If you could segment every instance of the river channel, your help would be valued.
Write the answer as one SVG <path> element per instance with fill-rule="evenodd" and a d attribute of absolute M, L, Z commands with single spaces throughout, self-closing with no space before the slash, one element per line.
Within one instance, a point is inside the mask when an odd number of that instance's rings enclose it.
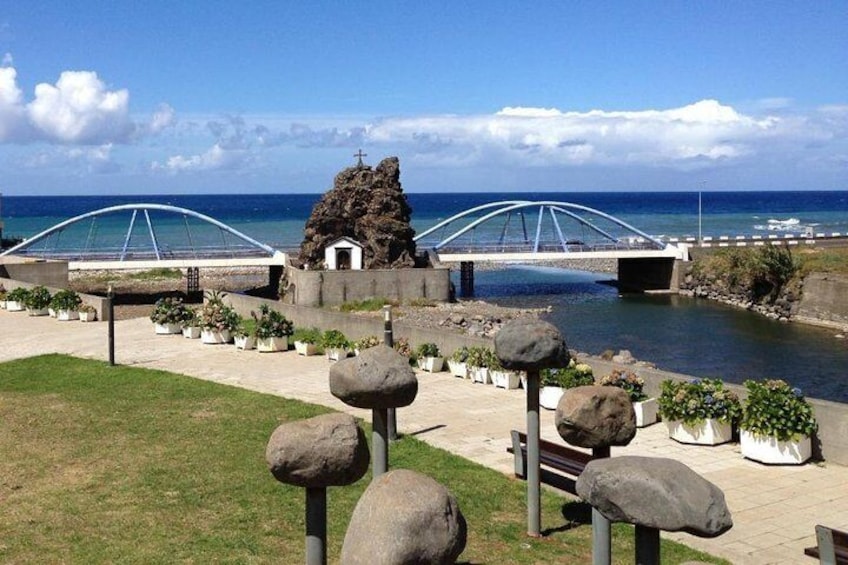
<path fill-rule="evenodd" d="M 627 349 L 638 359 L 652 362 L 660 369 L 701 377 L 718 377 L 740 385 L 745 379 L 781 378 L 800 388 L 810 397 L 848 403 L 848 339 L 837 338 L 838 331 L 801 324 L 777 322 L 753 313 L 705 300 L 675 295 L 620 295 L 615 287 L 597 282 L 610 279 L 611 275 L 547 267 L 512 266 L 501 270 L 475 272 L 475 298 L 503 305 L 553 308 L 545 318 L 561 330 L 570 348 L 592 354 L 599 354 L 604 351 Z"/>

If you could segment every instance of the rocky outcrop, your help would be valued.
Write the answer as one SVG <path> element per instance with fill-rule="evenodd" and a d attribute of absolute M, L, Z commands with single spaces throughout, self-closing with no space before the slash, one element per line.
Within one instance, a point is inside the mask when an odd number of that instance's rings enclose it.
<path fill-rule="evenodd" d="M 364 267 L 377 269 L 415 267 L 415 252 L 414 233 L 410 221 L 412 211 L 405 196 L 399 179 L 400 173 L 398 157 L 389 157 L 380 162 L 375 169 L 365 165 L 343 169 L 335 178 L 333 188 L 325 194 L 315 206 L 306 224 L 299 258 L 302 264 L 313 270 L 323 268 L 325 247 L 340 237 L 350 237 L 363 245 Z"/>

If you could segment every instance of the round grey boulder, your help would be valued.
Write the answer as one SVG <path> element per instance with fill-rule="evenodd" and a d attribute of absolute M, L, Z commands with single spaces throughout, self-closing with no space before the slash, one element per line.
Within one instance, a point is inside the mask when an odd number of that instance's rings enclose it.
<path fill-rule="evenodd" d="M 345 536 L 341 553 L 341 565 L 437 565 L 454 563 L 465 548 L 467 532 L 466 523 L 455 498 L 446 488 L 428 476 L 410 470 L 398 469 L 379 476 L 372 481 L 356 505 Z"/>
<path fill-rule="evenodd" d="M 506 323 L 494 338 L 495 353 L 504 367 L 511 370 L 538 371 L 542 369 L 566 367 L 570 359 L 570 355 L 563 337 L 557 328 L 551 324 L 537 319 L 525 319 L 519 318 Z"/>
<path fill-rule="evenodd" d="M 266 448 L 266 460 L 273 476 L 280 482 L 303 487 L 317 488 L 353 484 L 367 472 L 370 459 L 367 443 L 364 433 L 351 415 L 332 413 L 280 425 L 273 431 Z"/>
<path fill-rule="evenodd" d="M 558 432 L 565 441 L 576 446 L 588 448 L 628 445 L 635 436 L 637 428 L 635 414 L 628 394 L 618 387 L 589 385 L 567 389 L 559 401 L 555 414 L 555 424 Z"/>
<path fill-rule="evenodd" d="M 612 522 L 624 522 L 667 531 L 683 531 L 701 537 L 715 537 L 730 529 L 733 524 L 723 493 L 717 486 L 703 478 L 686 465 L 673 459 L 632 456 L 622 456 L 596 460 L 589 463 L 579 477 L 576 484 L 577 494 Z"/>
<path fill-rule="evenodd" d="M 350 406 L 372 409 L 396 408 L 410 405 L 417 395 L 418 383 L 414 370 L 410 367 L 408 359 L 386 345 L 381 344 L 364 350 L 358 356 L 340 361 L 331 367 L 329 377 L 330 390 L 332 394 Z"/>

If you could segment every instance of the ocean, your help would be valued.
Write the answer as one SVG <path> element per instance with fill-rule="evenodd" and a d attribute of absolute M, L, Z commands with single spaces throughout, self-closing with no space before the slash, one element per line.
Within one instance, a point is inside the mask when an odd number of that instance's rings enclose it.
<path fill-rule="evenodd" d="M 474 296 L 500 304 L 553 308 L 548 319 L 560 328 L 571 348 L 594 354 L 607 350 L 629 349 L 636 358 L 654 362 L 660 368 L 701 377 L 719 377 L 738 384 L 748 378 L 784 378 L 813 397 L 848 402 L 848 340 L 836 338 L 832 330 L 772 321 L 751 313 L 701 300 L 677 296 L 620 295 L 614 287 L 597 283 L 610 275 L 530 265 L 512 265 L 502 270 L 477 272 Z M 406 195 L 413 211 L 412 224 L 418 233 L 461 211 L 490 202 L 506 200 L 542 200 L 570 202 L 606 212 L 655 237 L 693 237 L 702 236 L 766 235 L 792 233 L 848 233 L 848 191 L 792 191 L 788 192 L 702 192 L 700 200 L 697 192 L 557 193 L 412 193 Z M 299 247 L 304 224 L 320 194 L 271 194 L 267 195 L 211 195 L 2 197 L 4 237 L 28 237 L 69 218 L 109 206 L 142 202 L 166 204 L 187 208 L 224 222 L 255 239 L 283 250 Z M 77 232 L 62 236 L 83 245 L 95 235 L 99 242 L 124 239 L 127 219 L 113 222 L 101 221 L 96 227 L 81 224 Z M 173 230 L 184 229 L 180 219 L 159 220 Z"/>

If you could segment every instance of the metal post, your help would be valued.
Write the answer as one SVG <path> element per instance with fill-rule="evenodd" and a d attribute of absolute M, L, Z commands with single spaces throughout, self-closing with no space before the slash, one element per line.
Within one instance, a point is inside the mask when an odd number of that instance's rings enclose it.
<path fill-rule="evenodd" d="M 388 471 L 388 449 L 387 426 L 387 409 L 374 408 L 372 412 L 372 479 Z"/>
<path fill-rule="evenodd" d="M 593 565 L 610 565 L 611 561 L 611 522 L 593 507 L 592 512 Z M 610 457 L 610 446 L 599 447 L 593 448 L 593 458 L 598 459 L 606 458 Z"/>
<path fill-rule="evenodd" d="M 393 331 L 391 307 L 390 305 L 383 305 L 384 329 L 384 344 L 392 348 L 394 344 L 393 335 Z M 397 441 L 397 434 L 396 410 L 393 408 L 389 408 L 387 414 L 387 432 L 389 441 Z"/>
<path fill-rule="evenodd" d="M 114 294 L 111 284 L 108 288 L 107 293 L 106 307 L 108 319 L 108 357 L 110 366 L 115 366 L 115 344 L 114 313 Z"/>
<path fill-rule="evenodd" d="M 660 565 L 660 537 L 658 529 L 644 526 L 635 525 L 635 561 L 636 565 Z"/>
<path fill-rule="evenodd" d="M 322 487 L 318 488 L 306 487 L 306 494 L 306 565 L 326 565 L 327 561 L 326 556 L 326 488 Z"/>
<path fill-rule="evenodd" d="M 527 517 L 528 524 L 527 529 L 528 536 L 540 537 L 541 533 L 540 486 L 540 461 L 539 450 L 540 430 L 539 407 L 539 388 L 540 378 L 539 371 L 527 371 L 527 396 L 526 400 L 527 422 Z"/>

